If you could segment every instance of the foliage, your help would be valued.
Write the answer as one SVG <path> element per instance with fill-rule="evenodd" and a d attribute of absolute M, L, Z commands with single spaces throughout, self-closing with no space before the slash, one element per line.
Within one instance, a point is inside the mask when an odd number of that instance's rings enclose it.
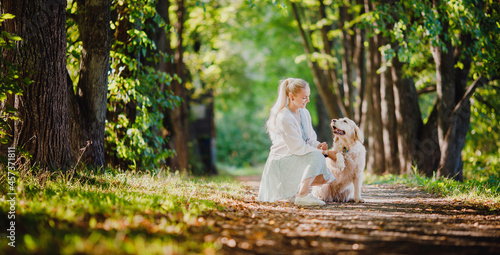
<path fill-rule="evenodd" d="M 146 1 L 141 3 L 132 0 L 123 2 L 128 5 L 129 16 L 125 18 L 133 25 L 127 32 L 130 37 L 127 42 L 115 41 L 111 53 L 111 67 L 108 100 L 108 111 L 119 113 L 116 122 L 108 121 L 106 128 L 106 145 L 116 149 L 116 155 L 120 158 L 133 162 L 132 169 L 142 166 L 146 169 L 163 164 L 167 158 L 173 155 L 172 151 L 166 149 L 166 140 L 159 134 L 163 123 L 165 109 L 172 108 L 179 102 L 179 98 L 175 97 L 166 90 L 162 92 L 158 85 L 162 83 L 169 85 L 173 78 L 163 71 L 156 70 L 155 66 L 162 59 L 167 62 L 171 56 L 166 56 L 164 52 L 158 52 L 155 44 L 146 32 L 156 29 L 170 29 L 156 11 L 155 6 L 155 1 Z M 128 105 L 134 105 L 135 116 L 131 117 L 127 112 L 119 112 L 115 109 L 126 107 Z M 112 25 L 112 29 L 116 29 L 122 20 L 116 20 Z"/>
<path fill-rule="evenodd" d="M 220 124 L 217 130 L 218 137 L 217 142 L 217 157 L 219 162 L 235 166 L 254 166 L 266 161 L 271 143 L 269 138 L 265 131 L 264 125 L 248 125 L 248 121 L 252 117 L 247 115 L 239 116 L 237 112 L 228 111 L 222 116 L 217 118 L 216 121 Z M 223 123 L 233 123 L 230 125 L 222 124 Z"/>
<path fill-rule="evenodd" d="M 205 252 L 212 253 L 221 248 L 212 241 L 198 242 L 193 240 L 192 235 L 204 235 L 212 230 L 215 222 L 205 217 L 208 212 L 223 210 L 222 204 L 226 201 L 241 198 L 244 191 L 239 184 L 225 178 L 197 179 L 161 171 L 143 173 L 112 171 L 97 175 L 87 171 L 49 174 L 45 173 L 33 174 L 31 169 L 22 173 L 18 183 L 18 204 L 16 216 L 16 229 L 23 229 L 17 232 L 15 252 L 23 254 L 76 254 L 121 254 L 198 253 Z M 0 217 L 7 219 L 9 203 L 4 195 L 0 199 Z M 12 251 L 6 242 L 0 242 L 0 250 L 8 252 Z M 1 179 L 0 186 L 7 187 L 6 179 Z M 195 239 L 203 240 L 202 236 Z"/>
<path fill-rule="evenodd" d="M 3 102 L 2 108 L 0 114 L 0 143 L 6 144 L 11 140 L 9 136 L 10 128 L 8 124 L 9 120 L 15 120 L 19 119 L 15 115 L 16 109 L 6 101 L 8 94 L 15 95 L 22 95 L 22 88 L 30 84 L 31 82 L 28 77 L 22 78 L 20 71 L 16 65 L 14 65 L 3 58 L 3 54 L 0 54 L 0 101 Z M 16 35 L 0 29 L 0 52 L 16 49 L 16 42 L 22 41 L 20 37 Z M 6 13 L 0 15 L 0 28 L 5 20 L 14 18 L 14 15 Z"/>
<path fill-rule="evenodd" d="M 476 91 L 471 101 L 471 118 L 470 129 L 467 136 L 466 145 L 471 156 L 478 154 L 479 158 L 482 155 L 489 155 L 497 157 L 500 153 L 500 121 L 497 115 L 500 110 L 500 88 L 497 82 L 485 86 L 485 87 Z"/>
<path fill-rule="evenodd" d="M 115 157 L 125 162 L 125 166 L 134 169 L 141 167 L 148 169 L 165 163 L 165 160 L 173 155 L 172 151 L 166 149 L 166 141 L 161 134 L 161 129 L 163 122 L 165 109 L 172 108 L 179 102 L 179 98 L 175 97 L 166 90 L 162 91 L 159 87 L 161 83 L 169 85 L 173 78 L 166 73 L 155 69 L 155 67 L 161 59 L 169 62 L 169 57 L 163 52 L 158 52 L 155 44 L 147 33 L 156 29 L 170 29 L 156 12 L 155 1 L 138 2 L 133 0 L 113 2 L 112 12 L 117 11 L 118 6 L 126 6 L 125 16 L 121 16 L 120 20 L 113 20 L 111 26 L 112 34 L 115 34 L 120 22 L 132 24 L 127 30 L 128 40 L 124 42 L 115 39 L 110 54 L 110 70 L 109 75 L 106 132 L 105 145 L 108 157 Z M 68 65 L 73 82 L 77 88 L 79 64 L 82 48 L 78 30 L 75 22 L 69 19 L 67 23 L 68 27 Z M 68 12 L 74 14 L 78 11 L 76 3 L 68 4 Z"/>

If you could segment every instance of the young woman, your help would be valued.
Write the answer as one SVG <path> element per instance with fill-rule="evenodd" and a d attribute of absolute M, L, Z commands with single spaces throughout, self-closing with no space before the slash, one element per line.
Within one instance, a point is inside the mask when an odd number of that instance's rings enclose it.
<path fill-rule="evenodd" d="M 299 205 L 325 205 L 325 203 L 312 195 L 310 191 L 311 186 L 321 185 L 332 182 L 335 178 L 327 168 L 325 159 L 326 155 L 336 161 L 336 152 L 328 150 L 327 144 L 317 141 L 317 136 L 312 126 L 310 114 L 305 107 L 309 100 L 310 91 L 309 84 L 301 79 L 288 78 L 280 83 L 278 90 L 278 97 L 270 112 L 266 125 L 272 144 L 262 177 L 258 200 L 272 202 L 279 200 L 292 198 L 295 194 L 294 204 Z"/>

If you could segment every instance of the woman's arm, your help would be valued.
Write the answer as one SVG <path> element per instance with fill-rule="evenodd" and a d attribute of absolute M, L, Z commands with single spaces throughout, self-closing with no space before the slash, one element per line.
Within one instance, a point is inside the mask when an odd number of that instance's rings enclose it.
<path fill-rule="evenodd" d="M 298 123 L 291 114 L 289 116 L 284 114 L 280 114 L 277 118 L 278 133 L 281 135 L 286 145 L 291 153 L 295 155 L 303 155 L 307 154 L 311 152 L 319 152 L 323 151 L 314 146 L 314 147 L 307 143 L 302 139 L 302 133 L 300 126 L 298 126 Z"/>
<path fill-rule="evenodd" d="M 303 110 L 305 114 L 306 118 L 309 137 L 308 144 L 309 144 L 314 147 L 321 149 L 323 149 L 318 146 L 323 143 L 321 143 L 318 141 L 317 140 L 317 135 L 312 126 L 312 123 L 310 114 L 308 110 L 304 108 Z"/>

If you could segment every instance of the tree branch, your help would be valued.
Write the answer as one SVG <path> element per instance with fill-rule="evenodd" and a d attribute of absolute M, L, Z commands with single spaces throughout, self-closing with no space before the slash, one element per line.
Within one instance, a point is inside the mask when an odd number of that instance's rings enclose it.
<path fill-rule="evenodd" d="M 299 15 L 297 4 L 293 2 L 291 2 L 292 7 L 294 16 L 298 24 L 298 26 L 299 32 L 302 38 L 302 42 L 307 55 L 308 55 L 311 53 L 311 49 L 309 44 L 308 41 L 306 34 L 302 25 L 301 19 Z"/>
<path fill-rule="evenodd" d="M 428 93 L 435 92 L 436 90 L 436 86 L 434 85 L 432 86 L 430 86 L 417 90 L 417 94 L 419 95 Z"/>
<path fill-rule="evenodd" d="M 482 86 L 486 84 L 490 81 L 482 76 L 481 76 L 473 82 L 468 88 L 466 92 L 462 98 L 458 103 L 454 109 L 451 116 L 453 116 L 459 112 L 462 111 L 466 104 L 477 88 Z"/>

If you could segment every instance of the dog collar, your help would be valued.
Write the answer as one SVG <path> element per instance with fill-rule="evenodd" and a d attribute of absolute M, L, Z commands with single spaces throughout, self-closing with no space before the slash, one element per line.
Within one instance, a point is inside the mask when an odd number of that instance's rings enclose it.
<path fill-rule="evenodd" d="M 348 151 L 346 147 L 343 147 L 343 149 L 344 153 L 348 153 Z"/>

